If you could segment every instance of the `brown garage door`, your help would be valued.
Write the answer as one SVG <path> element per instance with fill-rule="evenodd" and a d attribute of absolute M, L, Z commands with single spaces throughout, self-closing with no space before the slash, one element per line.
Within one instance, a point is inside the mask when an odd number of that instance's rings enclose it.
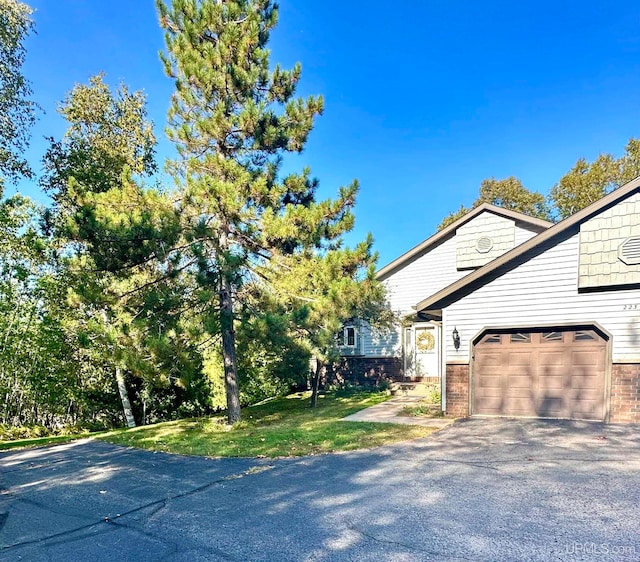
<path fill-rule="evenodd" d="M 487 332 L 474 346 L 472 414 L 524 416 L 603 420 L 604 412 L 606 357 L 606 341 L 593 329 L 564 329 L 555 329 Z"/>

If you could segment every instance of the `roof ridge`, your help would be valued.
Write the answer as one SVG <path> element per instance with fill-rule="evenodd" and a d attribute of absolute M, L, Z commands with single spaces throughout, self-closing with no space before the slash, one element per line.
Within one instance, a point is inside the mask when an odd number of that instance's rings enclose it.
<path fill-rule="evenodd" d="M 501 207 L 486 202 L 476 207 L 441 230 L 436 232 L 426 239 L 380 269 L 376 273 L 376 278 L 380 279 L 398 268 L 415 256 L 421 253 L 456 231 L 459 227 L 468 222 L 485 211 L 491 212 L 517 221 L 526 223 L 530 225 L 547 229 L 551 227 L 553 223 L 512 210 Z"/>
<path fill-rule="evenodd" d="M 572 227 L 590 218 L 610 206 L 631 195 L 635 191 L 640 189 L 640 176 L 608 194 L 586 207 L 575 213 L 569 217 L 545 230 L 516 247 L 462 278 L 421 301 L 417 305 L 417 311 L 421 311 L 429 308 L 446 298 L 451 296 L 471 283 L 479 280 L 524 254 Z"/>

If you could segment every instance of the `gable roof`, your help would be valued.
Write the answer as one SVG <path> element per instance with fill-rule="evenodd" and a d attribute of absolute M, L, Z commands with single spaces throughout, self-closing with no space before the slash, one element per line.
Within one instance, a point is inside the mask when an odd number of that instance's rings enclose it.
<path fill-rule="evenodd" d="M 470 287 L 474 289 L 500 275 L 500 269 L 509 270 L 521 263 L 527 254 L 537 255 L 550 246 L 554 245 L 565 235 L 578 228 L 580 224 L 625 199 L 634 193 L 640 191 L 640 176 L 595 202 L 537 235 L 487 264 L 438 292 L 428 297 L 417 304 L 417 311 L 440 309 L 445 306 L 471 292 Z"/>
<path fill-rule="evenodd" d="M 519 223 L 524 223 L 536 230 L 543 230 L 551 227 L 553 223 L 526 215 L 518 212 L 503 208 L 487 203 L 483 203 L 455 221 L 446 227 L 425 240 L 376 272 L 376 278 L 382 280 L 396 270 L 408 263 L 415 257 L 421 255 L 437 244 L 455 233 L 458 228 L 476 217 L 485 211 L 514 220 Z"/>

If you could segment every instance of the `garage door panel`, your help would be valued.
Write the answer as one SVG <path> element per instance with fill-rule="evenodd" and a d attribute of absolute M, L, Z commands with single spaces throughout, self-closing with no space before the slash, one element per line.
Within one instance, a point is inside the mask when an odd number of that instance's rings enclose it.
<path fill-rule="evenodd" d="M 599 401 L 595 401 L 591 403 L 587 403 L 583 402 L 574 406 L 574 417 L 582 419 L 593 420 L 601 420 L 601 410 Z"/>
<path fill-rule="evenodd" d="M 503 414 L 503 407 L 504 401 L 502 397 L 485 397 L 482 402 L 483 412 L 487 414 Z"/>
<path fill-rule="evenodd" d="M 514 338 L 505 333 L 485 337 L 475 347 L 473 382 L 474 388 L 473 413 L 479 414 L 573 418 L 602 420 L 604 416 L 604 394 L 606 341 L 594 331 L 588 331 L 590 338 L 575 336 L 586 332 L 564 328 L 551 332 L 530 329 L 531 338 L 521 337 L 523 330 L 514 333 L 521 334 Z"/>
<path fill-rule="evenodd" d="M 597 391 L 599 392 L 602 387 L 602 382 L 598 376 L 592 376 L 586 377 L 582 375 L 575 375 L 571 377 L 571 388 L 577 392 L 592 392 Z"/>
<path fill-rule="evenodd" d="M 565 405 L 565 401 L 563 396 L 545 396 L 537 402 L 536 414 L 540 416 L 553 417 L 563 417 Z"/>
<path fill-rule="evenodd" d="M 491 374 L 493 375 L 483 376 L 477 385 L 481 389 L 496 388 L 501 389 L 501 379 L 500 375 L 495 375 Z"/>
<path fill-rule="evenodd" d="M 573 350 L 571 353 L 571 365 L 576 366 L 584 366 L 591 369 L 594 365 L 600 365 L 603 361 L 603 355 L 599 351 Z"/>
<path fill-rule="evenodd" d="M 507 387 L 510 389 L 530 389 L 533 387 L 534 379 L 528 374 L 522 376 L 515 376 L 509 375 L 507 382 Z"/>
<path fill-rule="evenodd" d="M 532 352 L 510 352 L 508 355 L 508 366 L 511 367 L 525 367 L 530 365 L 532 361 Z"/>
<path fill-rule="evenodd" d="M 484 404 L 484 399 L 495 398 L 499 400 L 503 397 L 504 393 L 502 389 L 498 388 L 490 388 L 488 389 L 483 389 L 482 392 L 477 394 L 477 398 L 482 400 Z"/>
<path fill-rule="evenodd" d="M 543 366 L 554 367 L 565 367 L 567 362 L 566 355 L 563 350 L 556 351 L 552 351 L 540 350 L 538 354 L 538 364 Z"/>
<path fill-rule="evenodd" d="M 481 365 L 484 367 L 489 367 L 493 366 L 497 367 L 501 367 L 503 363 L 502 353 L 497 353 L 485 352 L 479 360 Z"/>
<path fill-rule="evenodd" d="M 538 382 L 538 386 L 539 390 L 543 391 L 547 389 L 550 390 L 564 389 L 564 377 L 562 374 L 556 375 L 548 375 L 544 375 L 539 377 Z"/>
<path fill-rule="evenodd" d="M 563 378 L 569 371 L 570 373 L 569 367 L 564 366 L 562 367 L 558 367 L 538 366 L 537 373 L 539 378 L 556 378 L 558 377 Z"/>
<path fill-rule="evenodd" d="M 573 389 L 567 394 L 569 399 L 577 403 L 583 401 L 595 401 L 599 400 L 600 396 L 600 389 L 596 388 L 592 389 Z"/>

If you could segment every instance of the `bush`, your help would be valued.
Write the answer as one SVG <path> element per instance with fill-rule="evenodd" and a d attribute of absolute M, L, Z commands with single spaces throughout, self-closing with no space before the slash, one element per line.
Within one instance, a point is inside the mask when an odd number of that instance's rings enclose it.
<path fill-rule="evenodd" d="M 18 426 L 11 426 L 4 424 L 0 424 L 0 440 L 10 441 L 13 440 L 38 438 L 47 436 L 53 433 L 43 425 L 33 424 Z"/>
<path fill-rule="evenodd" d="M 379 381 L 372 381 L 368 383 L 353 383 L 348 381 L 344 381 L 331 387 L 337 397 L 342 397 L 351 396 L 360 393 L 385 392 L 389 387 L 389 383 L 384 380 Z"/>

